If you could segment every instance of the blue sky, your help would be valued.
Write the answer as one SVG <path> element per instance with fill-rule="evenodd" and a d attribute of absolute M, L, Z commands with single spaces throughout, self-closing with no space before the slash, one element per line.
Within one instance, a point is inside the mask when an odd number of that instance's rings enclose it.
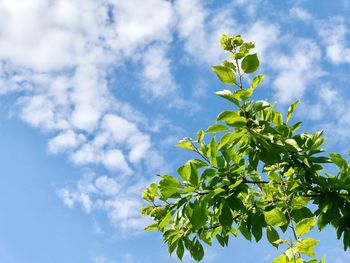
<path fill-rule="evenodd" d="M 295 117 L 302 120 L 306 131 L 325 129 L 328 150 L 346 153 L 350 148 L 350 104 L 349 100 L 350 66 L 350 2 L 346 0 L 332 1 L 293 1 L 239 0 L 233 1 L 165 0 L 52 0 L 0 0 L 0 155 L 2 161 L 0 191 L 0 260 L 7 263 L 78 263 L 125 263 L 178 262 L 177 258 L 169 256 L 159 233 L 145 233 L 141 230 L 149 222 L 139 216 L 141 204 L 140 191 L 155 178 L 156 173 L 175 173 L 177 167 L 191 155 L 173 147 L 178 140 L 212 124 L 218 112 L 228 108 L 229 104 L 215 96 L 214 92 L 223 88 L 210 69 L 210 65 L 218 64 L 225 55 L 220 49 L 219 38 L 221 34 L 241 34 L 245 39 L 255 42 L 261 63 L 260 72 L 266 74 L 264 84 L 256 91 L 255 98 L 276 101 L 279 109 L 285 110 L 290 102 L 302 98 Z M 269 245 L 250 243 L 238 237 L 224 250 L 215 245 L 208 249 L 204 262 L 269 262 L 279 252 Z M 349 263 L 350 254 L 342 251 L 342 245 L 330 229 L 314 235 L 321 240 L 318 249 L 318 255 L 325 255 L 330 263 Z M 184 262 L 192 262 L 187 255 Z"/>

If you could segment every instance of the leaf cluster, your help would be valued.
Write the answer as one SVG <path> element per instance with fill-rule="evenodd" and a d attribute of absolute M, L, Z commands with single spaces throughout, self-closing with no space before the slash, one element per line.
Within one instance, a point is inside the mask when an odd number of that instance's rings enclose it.
<path fill-rule="evenodd" d="M 179 141 L 177 146 L 194 152 L 194 157 L 178 168 L 176 176 L 160 175 L 160 183 L 153 183 L 141 195 L 150 204 L 142 208 L 142 215 L 151 217 L 155 222 L 145 229 L 161 231 L 170 254 L 175 252 L 181 260 L 186 249 L 195 260 L 200 261 L 204 256 L 204 246 L 211 245 L 215 239 L 223 247 L 228 245 L 230 237 L 241 235 L 248 240 L 260 241 L 264 237 L 273 247 L 286 246 L 285 250 L 273 263 L 297 262 L 320 263 L 325 262 L 324 257 L 319 261 L 315 258 L 314 247 L 319 241 L 305 236 L 316 226 L 322 231 L 329 224 L 335 228 L 338 239 L 343 238 L 344 249 L 350 248 L 350 167 L 346 160 L 338 153 L 326 153 L 322 146 L 326 140 L 322 131 L 310 133 L 297 133 L 302 122 L 290 122 L 298 104 L 298 100 L 290 106 L 285 116 L 274 108 L 275 105 L 263 100 L 253 101 L 251 97 L 264 78 L 264 75 L 248 75 L 256 72 L 259 66 L 258 54 L 251 52 L 254 47 L 253 43 L 244 41 L 240 36 L 232 36 L 223 35 L 220 41 L 223 49 L 229 53 L 229 59 L 212 68 L 218 79 L 234 88 L 216 92 L 216 94 L 232 103 L 232 108 L 218 114 L 216 121 L 205 130 L 199 130 L 195 139 L 185 138 Z M 340 169 L 336 176 L 324 172 L 324 165 L 329 163 L 334 164 Z"/>

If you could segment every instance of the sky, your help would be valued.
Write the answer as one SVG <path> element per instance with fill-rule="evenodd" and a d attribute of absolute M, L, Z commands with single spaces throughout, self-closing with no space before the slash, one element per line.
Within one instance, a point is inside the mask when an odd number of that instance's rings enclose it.
<path fill-rule="evenodd" d="M 170 257 L 159 233 L 151 233 L 142 231 L 150 220 L 140 217 L 141 191 L 160 174 L 175 174 L 176 168 L 192 155 L 174 147 L 177 141 L 185 136 L 192 137 L 200 128 L 204 129 L 213 123 L 218 113 L 231 106 L 213 94 L 223 88 L 209 67 L 219 64 L 226 55 L 221 49 L 219 41 L 221 33 L 232 35 L 241 34 L 246 40 L 255 42 L 261 65 L 259 71 L 267 76 L 253 99 L 267 99 L 278 103 L 277 109 L 286 110 L 290 102 L 301 99 L 295 118 L 303 121 L 305 130 L 310 132 L 323 129 L 327 138 L 327 150 L 345 153 L 350 149 L 350 16 L 350 2 L 346 0 L 331 1 L 291 0 L 282 1 L 252 0 L 207 0 L 127 0 L 0 0 L 0 155 L 1 159 L 0 208 L 0 260 L 7 263 L 138 263 L 179 262 L 174 256 Z M 271 262 L 272 258 L 282 252 L 263 242 L 258 244 L 239 238 L 231 241 L 228 248 L 222 249 L 216 245 L 206 248 L 205 262 Z M 325 255 L 329 263 L 344 263 L 350 261 L 350 252 L 344 252 L 332 229 L 326 229 L 323 233 L 313 233 L 321 241 L 317 248 L 318 255 Z M 186 254 L 183 262 L 193 262 Z"/>

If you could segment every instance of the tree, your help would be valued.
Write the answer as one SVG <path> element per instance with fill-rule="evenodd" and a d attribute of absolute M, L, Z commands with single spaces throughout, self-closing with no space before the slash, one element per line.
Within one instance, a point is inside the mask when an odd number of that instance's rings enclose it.
<path fill-rule="evenodd" d="M 250 98 L 263 79 L 263 75 L 252 75 L 259 67 L 258 54 L 251 54 L 254 44 L 243 40 L 240 35 L 234 36 L 221 35 L 221 46 L 229 55 L 229 59 L 211 68 L 221 81 L 235 89 L 218 91 L 217 95 L 231 102 L 234 109 L 225 110 L 218 115 L 216 122 L 205 130 L 199 130 L 195 139 L 187 138 L 181 139 L 177 146 L 194 152 L 196 158 L 189 160 L 177 170 L 179 176 L 161 175 L 158 183 L 153 183 L 143 192 L 142 197 L 151 204 L 142 208 L 142 215 L 151 217 L 156 222 L 145 229 L 163 232 L 164 241 L 168 244 L 170 254 L 176 251 L 177 256 L 181 259 L 187 249 L 195 260 L 200 261 L 204 255 L 203 243 L 211 245 L 215 238 L 223 247 L 228 245 L 229 237 L 237 237 L 239 233 L 249 240 L 254 239 L 258 243 L 264 235 L 273 247 L 284 245 L 287 249 L 272 263 L 303 262 L 314 263 L 325 262 L 324 257 L 319 261 L 315 258 L 314 247 L 319 241 L 305 236 L 317 224 L 319 231 L 331 224 L 335 229 L 338 239 L 342 238 L 345 250 L 350 247 L 350 167 L 346 160 L 338 153 L 326 153 L 321 147 L 325 141 L 322 130 L 312 133 L 296 133 L 301 126 L 301 122 L 289 123 L 298 104 L 298 100 L 291 105 L 285 117 L 274 109 L 274 105 L 264 100 L 254 101 Z M 323 171 L 326 163 L 336 164 L 338 171 L 335 176 Z"/>

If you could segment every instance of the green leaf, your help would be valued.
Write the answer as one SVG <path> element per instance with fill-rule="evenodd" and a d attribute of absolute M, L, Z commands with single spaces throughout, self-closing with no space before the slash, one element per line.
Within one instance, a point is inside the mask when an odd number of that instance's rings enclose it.
<path fill-rule="evenodd" d="M 242 137 L 242 133 L 227 133 L 223 136 L 222 136 L 221 140 L 218 146 L 218 149 L 220 149 L 226 145 L 229 144 L 234 143 L 232 142 L 237 141 Z"/>
<path fill-rule="evenodd" d="M 234 111 L 227 110 L 222 112 L 217 116 L 216 122 L 217 121 L 227 121 L 231 119 L 232 118 L 239 117 L 238 113 Z"/>
<path fill-rule="evenodd" d="M 241 46 L 243 43 L 244 42 L 240 35 L 236 35 L 233 39 L 232 37 L 231 43 L 235 46 Z"/>
<path fill-rule="evenodd" d="M 293 210 L 296 209 L 300 209 L 306 206 L 310 200 L 311 198 L 300 196 L 296 196 L 298 197 L 293 198 L 291 202 L 291 207 Z"/>
<path fill-rule="evenodd" d="M 178 242 L 177 250 L 176 251 L 177 256 L 181 261 L 184 255 L 184 248 L 183 241 L 180 239 Z"/>
<path fill-rule="evenodd" d="M 346 161 L 340 154 L 336 153 L 330 153 L 331 159 L 332 162 L 338 166 L 340 170 L 344 170 L 346 169 L 348 165 Z"/>
<path fill-rule="evenodd" d="M 288 123 L 292 116 L 299 102 L 299 100 L 295 101 L 293 104 L 292 103 L 288 109 L 287 114 L 286 123 Z"/>
<path fill-rule="evenodd" d="M 246 118 L 242 117 L 234 117 L 236 118 L 231 118 L 231 119 L 226 121 L 227 124 L 231 126 L 237 127 L 241 127 L 245 126 L 247 122 Z"/>
<path fill-rule="evenodd" d="M 250 98 L 253 93 L 254 90 L 250 88 L 248 89 L 241 89 L 234 91 L 233 95 L 235 99 L 237 99 L 239 101 L 244 101 Z"/>
<path fill-rule="evenodd" d="M 324 229 L 332 220 L 334 216 L 333 213 L 333 209 L 331 209 L 326 212 L 327 213 L 321 213 L 318 218 L 317 225 L 318 223 L 318 230 L 320 231 Z"/>
<path fill-rule="evenodd" d="M 257 56 L 257 54 L 251 54 L 253 55 L 248 55 L 242 60 L 241 67 L 244 72 L 248 74 L 251 73 L 255 72 L 258 69 L 259 65 L 259 60 Z"/>
<path fill-rule="evenodd" d="M 251 87 L 254 89 L 261 83 L 264 78 L 264 75 L 260 74 L 256 76 L 253 78 L 253 79 Z"/>
<path fill-rule="evenodd" d="M 251 230 L 254 237 L 256 241 L 256 242 L 260 242 L 258 241 L 261 240 L 262 236 L 262 228 L 263 228 L 262 224 L 260 217 L 257 217 L 257 218 L 253 220 L 252 224 L 252 228 Z"/>
<path fill-rule="evenodd" d="M 233 63 L 226 60 L 225 59 L 222 63 L 223 66 L 231 68 L 233 71 L 236 71 L 236 67 Z"/>
<path fill-rule="evenodd" d="M 217 165 L 216 157 L 218 156 L 218 150 L 216 141 L 216 137 L 214 136 L 211 141 L 210 144 L 210 150 L 211 164 L 215 166 Z"/>
<path fill-rule="evenodd" d="M 301 151 L 301 150 L 297 142 L 293 139 L 287 139 L 285 142 L 287 147 L 288 147 L 294 151 Z"/>
<path fill-rule="evenodd" d="M 253 49 L 255 46 L 256 45 L 252 42 L 247 42 L 243 43 L 239 50 L 239 52 L 243 53 L 244 54 L 248 54 L 252 48 Z"/>
<path fill-rule="evenodd" d="M 232 51 L 233 48 L 232 41 L 231 37 L 225 34 L 222 34 L 221 38 L 220 39 L 220 43 L 223 49 L 223 50 L 228 51 Z"/>
<path fill-rule="evenodd" d="M 198 159 L 192 159 L 188 161 L 185 163 L 192 164 L 193 164 L 196 169 L 202 168 L 208 166 L 208 164 L 202 160 Z"/>
<path fill-rule="evenodd" d="M 208 211 L 205 203 L 200 203 L 197 201 L 193 203 L 191 208 L 192 212 L 192 214 L 188 214 L 189 219 L 194 229 L 199 229 L 203 227 L 206 223 L 208 218 Z"/>
<path fill-rule="evenodd" d="M 275 112 L 273 120 L 274 125 L 277 127 L 281 126 L 283 123 L 283 118 L 281 113 L 277 112 Z"/>
<path fill-rule="evenodd" d="M 223 227 L 231 227 L 231 226 L 233 222 L 233 218 L 230 207 L 224 201 L 221 211 L 221 213 L 219 217 L 219 221 Z"/>
<path fill-rule="evenodd" d="M 154 196 L 151 195 L 148 189 L 144 190 L 143 189 L 142 195 L 142 199 L 143 199 L 149 202 L 153 202 L 154 200 Z"/>
<path fill-rule="evenodd" d="M 247 240 L 251 241 L 251 233 L 248 228 L 246 224 L 240 224 L 239 226 L 239 230 L 242 234 Z"/>
<path fill-rule="evenodd" d="M 277 249 L 278 245 L 279 244 L 273 243 L 280 238 L 278 233 L 273 227 L 269 226 L 266 229 L 266 233 L 268 241 L 274 246 L 275 246 Z"/>
<path fill-rule="evenodd" d="M 269 211 L 264 211 L 264 215 L 266 223 L 273 226 L 283 226 L 289 223 L 286 217 L 282 211 L 277 208 L 275 208 Z"/>
<path fill-rule="evenodd" d="M 283 254 L 277 258 L 276 258 L 271 262 L 274 263 L 304 263 L 304 262 L 301 258 L 289 259 L 286 254 Z"/>
<path fill-rule="evenodd" d="M 181 178 L 185 181 L 189 181 L 191 174 L 191 170 L 190 163 L 188 163 L 184 165 L 179 167 L 177 171 Z"/>
<path fill-rule="evenodd" d="M 201 176 L 203 179 L 204 180 L 214 177 L 216 173 L 216 170 L 212 169 L 207 169 L 205 170 L 204 170 Z"/>
<path fill-rule="evenodd" d="M 150 225 L 144 228 L 145 231 L 151 231 L 158 230 L 158 224 L 156 223 L 151 225 Z"/>
<path fill-rule="evenodd" d="M 311 257 L 315 256 L 314 249 L 314 247 L 319 241 L 312 238 L 305 238 L 301 240 L 298 240 L 295 247 L 297 252 L 300 253 L 307 255 Z"/>
<path fill-rule="evenodd" d="M 245 57 L 246 54 L 241 52 L 237 52 L 235 53 L 234 53 L 230 55 L 230 59 L 235 60 L 241 59 Z"/>
<path fill-rule="evenodd" d="M 229 185 L 229 189 L 233 189 L 240 185 L 241 184 L 243 180 L 241 179 L 239 180 L 238 180 L 233 184 Z"/>
<path fill-rule="evenodd" d="M 204 251 L 203 247 L 198 240 L 194 243 L 194 244 L 192 248 L 192 250 L 190 250 L 190 252 L 192 256 L 196 261 L 201 261 L 204 256 Z"/>
<path fill-rule="evenodd" d="M 191 141 L 190 141 L 186 138 L 183 139 L 178 142 L 178 144 L 176 144 L 177 147 L 191 150 L 195 150 L 194 146 L 192 145 Z"/>
<path fill-rule="evenodd" d="M 190 171 L 190 176 L 189 180 L 190 182 L 193 186 L 197 186 L 199 182 L 199 175 L 196 167 L 194 163 L 191 162 L 190 165 L 191 171 L 190 169 L 191 173 Z"/>
<path fill-rule="evenodd" d="M 217 76 L 224 84 L 233 85 L 236 83 L 236 78 L 235 74 L 232 70 L 231 68 L 225 66 L 219 65 L 217 66 L 212 66 L 213 71 L 214 71 Z"/>
<path fill-rule="evenodd" d="M 170 213 L 169 211 L 159 224 L 158 227 L 159 229 L 163 229 L 171 219 L 172 217 L 171 211 Z"/>
<path fill-rule="evenodd" d="M 344 231 L 343 240 L 344 251 L 348 250 L 346 249 L 350 247 L 350 234 L 349 230 L 345 229 Z"/>
<path fill-rule="evenodd" d="M 220 113 L 217 118 L 217 121 L 223 121 L 227 123 L 229 125 L 243 125 L 246 123 L 246 119 L 244 117 L 238 116 L 240 115 L 236 112 L 232 111 L 224 111 Z"/>
<path fill-rule="evenodd" d="M 205 135 L 204 131 L 201 129 L 200 129 L 197 134 L 197 141 L 198 143 L 202 142 Z"/>
<path fill-rule="evenodd" d="M 305 234 L 309 232 L 316 224 L 316 218 L 314 217 L 310 217 L 312 218 L 306 218 L 300 221 L 296 224 L 296 228 L 295 230 L 297 235 L 300 236 Z"/>
<path fill-rule="evenodd" d="M 209 126 L 207 130 L 206 129 L 206 133 L 214 133 L 226 131 L 228 130 L 227 126 L 219 124 L 214 124 L 210 126 Z"/>
<path fill-rule="evenodd" d="M 239 106 L 239 101 L 236 99 L 235 98 L 232 91 L 228 90 L 225 90 L 227 89 L 221 91 L 215 92 L 215 94 L 228 100 L 232 102 L 236 105 Z"/>

